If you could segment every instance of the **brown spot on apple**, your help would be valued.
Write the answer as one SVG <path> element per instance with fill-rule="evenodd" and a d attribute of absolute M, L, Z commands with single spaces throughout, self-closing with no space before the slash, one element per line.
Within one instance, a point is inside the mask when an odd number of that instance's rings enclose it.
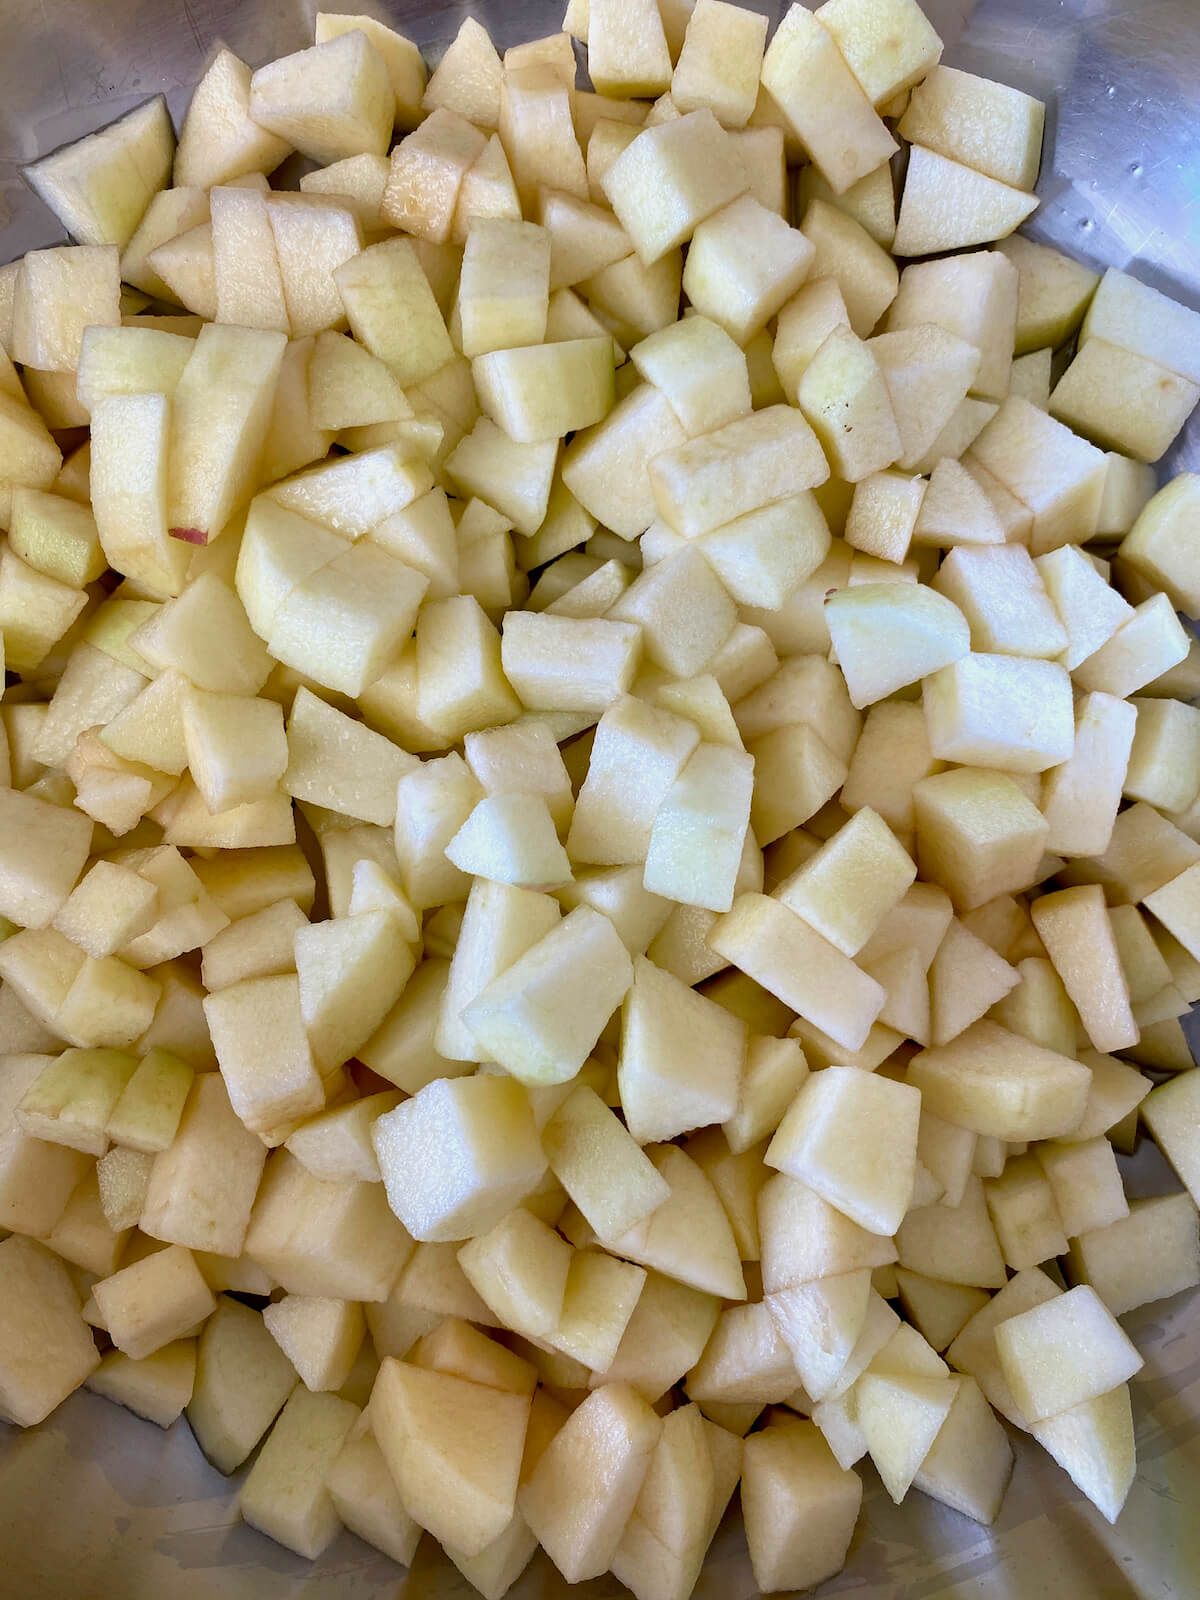
<path fill-rule="evenodd" d="M 191 527 L 173 528 L 169 530 L 170 537 L 193 545 L 202 546 L 207 544 L 207 532 L 202 529 Z"/>

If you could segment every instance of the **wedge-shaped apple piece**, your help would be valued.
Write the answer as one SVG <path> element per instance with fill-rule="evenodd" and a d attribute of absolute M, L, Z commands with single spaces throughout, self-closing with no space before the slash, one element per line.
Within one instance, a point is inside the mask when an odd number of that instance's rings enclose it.
<path fill-rule="evenodd" d="M 239 1509 L 244 1520 L 295 1552 L 314 1560 L 336 1536 L 341 1525 L 325 1480 L 358 1416 L 358 1407 L 334 1394 L 314 1394 L 299 1386 L 290 1396 L 240 1491 Z"/>
<path fill-rule="evenodd" d="M 1087 310 L 1081 341 L 1104 340 L 1142 356 L 1195 383 L 1200 382 L 1200 324 L 1194 311 L 1124 273 L 1110 268 L 1104 275 Z"/>
<path fill-rule="evenodd" d="M 932 1279 L 905 1268 L 896 1268 L 896 1276 L 902 1306 L 907 1316 L 933 1349 L 943 1352 L 971 1317 L 989 1302 L 984 1289 Z"/>
<path fill-rule="evenodd" d="M 861 709 L 963 657 L 969 650 L 969 626 L 956 605 L 922 585 L 868 584 L 837 591 L 826 603 L 825 616 L 854 704 Z"/>
<path fill-rule="evenodd" d="M 471 368 L 482 408 L 514 440 L 523 444 L 555 439 L 601 421 L 612 407 L 612 340 L 606 338 L 580 339 L 508 350 L 498 350 L 476 357 Z"/>
<path fill-rule="evenodd" d="M 546 803 L 537 796 L 515 794 L 483 798 L 446 847 L 447 858 L 469 875 L 533 888 L 558 883 L 570 878 L 570 863 L 558 839 Z"/>
<path fill-rule="evenodd" d="M 581 905 L 493 982 L 464 1010 L 464 1018 L 480 1045 L 513 1074 L 530 1083 L 566 1082 L 579 1070 L 632 981 L 632 966 L 624 946 L 608 918 Z M 586 970 L 588 981 L 582 988 L 571 989 L 572 976 Z"/>
<path fill-rule="evenodd" d="M 865 805 L 799 868 L 775 888 L 774 896 L 844 953 L 852 958 L 862 950 L 888 913 L 903 899 L 915 876 L 915 865 L 877 813 Z"/>
<path fill-rule="evenodd" d="M 629 1231 L 604 1241 L 613 1253 L 626 1257 L 702 1291 L 738 1300 L 745 1298 L 745 1286 L 730 1225 L 713 1186 L 696 1163 L 674 1145 L 652 1147 L 649 1158 L 671 1189 L 670 1197 Z M 704 1240 L 703 1252 L 699 1251 L 698 1240 Z"/>
<path fill-rule="evenodd" d="M 643 861 L 649 848 L 655 818 L 700 740 L 694 723 L 626 696 L 605 711 L 596 729 L 587 774 L 579 794 L 566 844 L 574 861 L 613 864 Z M 630 780 L 638 773 L 637 786 Z"/>
<path fill-rule="evenodd" d="M 690 237 L 699 223 L 740 194 L 746 187 L 745 173 L 733 147 L 709 109 L 701 109 L 638 134 L 610 167 L 603 180 L 603 189 L 642 262 L 647 268 Z"/>
<path fill-rule="evenodd" d="M 48 1064 L 35 1083 L 26 1092 L 17 1109 L 17 1122 L 28 1134 L 99 1156 L 108 1146 L 106 1127 L 111 1113 L 136 1066 L 135 1058 L 120 1050 L 100 1049 L 69 1049 Z"/>
<path fill-rule="evenodd" d="M 932 753 L 938 759 L 1013 772 L 1038 772 L 1060 765 L 1071 757 L 1074 746 L 1074 712 L 1069 675 L 1057 663 L 1012 656 L 971 652 L 930 675 L 923 692 Z"/>
<path fill-rule="evenodd" d="M 368 15 L 326 13 L 318 11 L 315 18 L 315 43 L 320 44 L 349 32 L 361 31 L 383 60 L 396 97 L 395 120 L 397 128 L 406 129 L 420 121 L 422 100 L 426 87 L 427 71 L 419 49 L 411 40 Z"/>
<path fill-rule="evenodd" d="M 507 1078 L 488 1076 L 436 1080 L 373 1124 L 372 1138 L 390 1203 L 413 1237 L 444 1241 L 469 1238 L 492 1227 L 537 1186 L 547 1167 L 523 1086 Z M 441 1152 L 436 1165 L 415 1161 L 414 1152 L 433 1148 Z M 496 1129 L 506 1130 L 504 1140 L 495 1139 Z"/>
<path fill-rule="evenodd" d="M 124 249 L 153 197 L 168 181 L 175 152 L 174 133 L 164 99 L 156 97 L 105 127 L 23 168 L 24 178 L 53 211 L 73 238 L 86 245 L 112 244 Z"/>
<path fill-rule="evenodd" d="M 228 183 L 251 172 L 271 172 L 291 150 L 286 140 L 269 132 L 249 116 L 251 70 L 228 49 L 220 49 L 193 93 L 175 155 L 174 184 L 206 189 L 215 184 Z"/>
<path fill-rule="evenodd" d="M 883 988 L 785 906 L 761 894 L 747 893 L 736 899 L 733 910 L 715 923 L 707 939 L 711 948 L 850 1050 L 860 1049 L 886 998 Z"/>
<path fill-rule="evenodd" d="M 542 1136 L 550 1167 L 602 1241 L 627 1232 L 668 1199 L 670 1188 L 620 1121 L 593 1090 L 583 1085 L 574 1089 L 545 1125 Z"/>
<path fill-rule="evenodd" d="M 893 1501 L 901 1503 L 955 1404 L 961 1379 L 944 1377 L 922 1377 L 905 1373 L 868 1371 L 856 1386 L 857 1418 L 876 1466 Z"/>
<path fill-rule="evenodd" d="M 1128 984 L 1122 969 L 1112 928 L 1106 913 L 1103 890 L 1096 886 L 1071 888 L 1039 897 L 1032 909 L 1034 924 L 1080 1015 L 1080 1019 L 1095 1050 L 1110 1051 L 1136 1044 L 1138 1029 L 1130 1008 Z"/>
<path fill-rule="evenodd" d="M 138 1361 L 133 1361 L 115 1349 L 108 1351 L 85 1386 L 164 1428 L 168 1428 L 184 1410 L 192 1395 L 196 1365 L 196 1345 L 194 1340 L 179 1340 Z"/>
<path fill-rule="evenodd" d="M 284 790 L 297 798 L 350 817 L 384 826 L 394 823 L 396 786 L 401 778 L 416 769 L 416 760 L 384 738 L 302 688 L 296 694 L 287 733 L 288 766 L 283 778 Z M 346 771 L 354 771 L 353 783 L 345 783 Z"/>
<path fill-rule="evenodd" d="M 504 1531 L 513 1514 L 530 1405 L 528 1398 L 387 1358 L 382 1365 L 372 1393 L 370 1408 L 371 1428 L 393 1476 L 406 1511 L 424 1527 L 468 1555 L 478 1554 Z"/>
<path fill-rule="evenodd" d="M 421 103 L 427 111 L 446 106 L 480 127 L 493 129 L 498 125 L 503 68 L 499 57 L 485 28 L 473 17 L 466 17 L 429 78 Z"/>
<path fill-rule="evenodd" d="M 468 1241 L 458 1252 L 459 1265 L 471 1286 L 502 1324 L 532 1339 L 551 1339 L 561 1319 L 572 1259 L 572 1248 L 549 1226 L 520 1205 L 489 1230 Z"/>
<path fill-rule="evenodd" d="M 289 1152 L 281 1150 L 270 1160 L 245 1240 L 246 1253 L 289 1293 L 376 1303 L 385 1300 L 412 1251 L 412 1240 L 389 1210 L 380 1184 L 348 1180 L 332 1181 L 315 1178 Z"/>
<path fill-rule="evenodd" d="M 518 1505 L 528 1524 L 569 1583 L 601 1575 L 611 1563 L 637 1500 L 663 1426 L 644 1400 L 624 1383 L 610 1383 L 587 1398 L 554 1437 L 527 1483 L 519 1490 Z"/>
<path fill-rule="evenodd" d="M 1094 337 L 1087 340 L 1055 386 L 1048 406 L 1054 416 L 1095 443 L 1147 463 L 1159 462 L 1178 435 L 1200 396 L 1200 386 L 1142 355 Z"/>
<path fill-rule="evenodd" d="M 896 253 L 911 257 L 958 250 L 1007 237 L 1037 208 L 1037 196 L 1023 192 L 916 143 L 911 151 L 893 247 Z"/>
<path fill-rule="evenodd" d="M 151 1237 L 236 1257 L 241 1251 L 266 1154 L 261 1141 L 244 1127 L 231 1108 L 228 1092 L 218 1073 L 204 1073 L 194 1081 L 174 1140 L 155 1157 L 140 1224 Z M 129 1082 L 136 1088 L 137 1074 Z"/>
<path fill-rule="evenodd" d="M 1129 1310 L 1176 1293 L 1200 1279 L 1195 1234 L 1195 1203 L 1187 1193 L 1180 1193 L 1129 1202 L 1128 1214 L 1072 1240 L 1070 1256 L 1072 1281 L 1090 1283 L 1113 1314 L 1119 1316 Z"/>
<path fill-rule="evenodd" d="M 224 328 L 215 325 L 203 330 L 177 388 L 171 416 L 171 455 L 167 514 L 173 535 L 189 543 L 204 544 L 217 537 L 251 489 L 256 460 L 264 442 L 286 340 L 283 335 L 259 330 Z"/>
<path fill-rule="evenodd" d="M 404 232 L 440 244 L 449 239 L 463 179 L 486 146 L 486 137 L 465 118 L 447 107 L 438 107 L 394 147 L 380 209 L 384 220 Z"/>
<path fill-rule="evenodd" d="M 925 456 L 970 390 L 981 365 L 981 352 L 957 334 L 931 324 L 905 327 L 870 338 L 868 346 L 884 375 L 902 444 L 897 463 L 905 472 L 913 469 Z"/>
<path fill-rule="evenodd" d="M 618 1077 L 622 1103 L 630 1132 L 639 1144 L 661 1141 L 694 1128 L 725 1121 L 735 1111 L 746 1046 L 745 1024 L 642 957 L 635 963 L 633 984 L 624 999 Z"/>
<path fill-rule="evenodd" d="M 683 443 L 685 432 L 668 398 L 650 383 L 640 385 L 618 402 L 607 418 L 573 440 L 563 459 L 562 492 L 575 499 L 574 516 L 580 516 L 579 506 L 626 539 L 638 539 L 656 518 L 655 501 L 645 474 L 648 462 L 663 452 Z"/>
<path fill-rule="evenodd" d="M 688 21 L 684 42 L 671 81 L 671 99 L 684 113 L 707 105 L 727 129 L 744 128 L 754 110 L 766 34 L 759 17 L 715 0 L 703 0 L 698 19 Z"/>
<path fill-rule="evenodd" d="M 370 1037 L 394 1004 L 414 966 L 414 957 L 395 918 L 385 910 L 376 910 L 298 928 L 295 939 L 301 1015 L 318 1068 L 325 1072 L 345 1061 Z"/>
<path fill-rule="evenodd" d="M 244 188 L 218 186 L 210 194 L 214 277 L 218 321 L 254 328 L 271 329 L 288 334 L 290 327 L 279 263 L 264 196 Z"/>
<path fill-rule="evenodd" d="M 55 1407 L 92 1374 L 101 1361 L 89 1329 L 80 1314 L 78 1298 L 65 1266 L 40 1243 L 15 1235 L 0 1243 L 0 1278 L 4 1282 L 3 1311 L 0 1315 L 0 1403 L 6 1416 L 25 1428 L 43 1420 Z"/>
<path fill-rule="evenodd" d="M 971 911 L 1001 894 L 1023 891 L 1035 878 L 1049 829 L 1045 819 L 1012 778 L 986 769 L 964 768 L 921 779 L 913 788 L 920 870 L 926 879 L 944 886 L 960 911 Z"/>
<path fill-rule="evenodd" d="M 365 1329 L 361 1306 L 353 1302 L 322 1298 L 288 1295 L 264 1308 L 264 1323 L 272 1336 L 296 1369 L 306 1387 L 313 1392 L 340 1389 L 353 1366 Z"/>
<path fill-rule="evenodd" d="M 132 1359 L 141 1359 L 188 1332 L 212 1313 L 216 1303 L 189 1250 L 173 1244 L 122 1269 L 96 1284 L 93 1293 L 105 1326 L 117 1348 Z"/>
<path fill-rule="evenodd" d="M 82 815 L 13 789 L 0 796 L 0 913 L 27 928 L 45 928 L 65 903 L 86 862 L 90 841 L 90 821 Z"/>
<path fill-rule="evenodd" d="M 339 1518 L 352 1532 L 402 1565 L 410 1565 L 423 1530 L 403 1508 L 388 1466 L 370 1428 L 360 1433 L 352 1427 L 327 1477 L 326 1485 Z"/>
<path fill-rule="evenodd" d="M 264 1326 L 261 1314 L 240 1302 L 222 1295 L 198 1342 L 194 1388 L 187 1407 L 188 1420 L 203 1452 L 222 1472 L 231 1473 L 249 1456 L 298 1382 L 296 1372 Z"/>
<path fill-rule="evenodd" d="M 1031 1433 L 1110 1523 L 1115 1522 L 1125 1502 L 1136 1471 L 1136 1453 L 1128 1383 L 1121 1383 L 1108 1392 L 1031 1425 Z"/>
<path fill-rule="evenodd" d="M 290 1124 L 323 1108 L 324 1092 L 305 1031 L 300 984 L 294 974 L 274 977 L 244 980 L 206 998 L 205 1013 L 234 1109 L 245 1124 L 271 1144 L 280 1143 Z"/>
<path fill-rule="evenodd" d="M 483 877 L 472 884 L 449 971 L 440 995 L 434 1040 L 439 1056 L 466 1063 L 484 1058 L 485 1054 L 462 1019 L 462 1010 L 492 981 L 556 925 L 561 915 L 557 903 L 548 896 Z"/>
<path fill-rule="evenodd" d="M 723 1311 L 703 1354 L 687 1377 L 687 1394 L 706 1407 L 711 1405 L 756 1406 L 779 1401 L 795 1391 L 798 1376 L 795 1362 L 766 1303 L 729 1306 Z"/>
<path fill-rule="evenodd" d="M 193 1072 L 189 1065 L 161 1049 L 153 1049 L 140 1061 L 110 1113 L 106 1126 L 110 1139 L 132 1150 L 153 1154 L 166 1150 L 174 1142 L 193 1081 Z"/>
<path fill-rule="evenodd" d="M 841 1468 L 814 1423 L 799 1421 L 774 1424 L 747 1439 L 743 1460 L 742 1505 L 755 1580 L 761 1592 L 813 1586 L 842 1570 L 861 1504 L 862 1482 L 855 1473 Z"/>
<path fill-rule="evenodd" d="M 870 1273 L 866 1268 L 792 1286 L 769 1294 L 766 1304 L 778 1333 L 790 1351 L 805 1392 L 817 1402 L 830 1393 L 836 1385 L 865 1329 L 870 1291 Z"/>
<path fill-rule="evenodd" d="M 355 697 L 378 678 L 409 634 L 429 582 L 426 577 L 366 541 L 347 549 L 292 588 L 280 602 L 272 617 L 268 643 L 273 657 L 309 674 L 323 686 Z"/>
<path fill-rule="evenodd" d="M 698 1362 L 718 1319 L 719 1305 L 716 1299 L 649 1269 L 642 1292 L 608 1372 L 591 1377 L 592 1388 L 614 1381 L 627 1382 L 653 1403 Z"/>
<path fill-rule="evenodd" d="M 216 310 L 215 275 L 211 224 L 206 217 L 194 225 L 174 234 L 149 250 L 146 257 L 146 271 L 167 290 L 166 299 L 182 306 L 196 317 L 211 320 Z"/>
<path fill-rule="evenodd" d="M 571 93 L 561 71 L 552 64 L 535 62 L 525 66 L 510 66 L 505 72 L 501 87 L 499 133 L 508 157 L 526 215 L 535 209 L 539 184 L 565 191 L 584 199 L 588 197 L 587 177 L 571 114 Z"/>
<path fill-rule="evenodd" d="M 84 328 L 90 325 L 119 326 L 119 268 L 114 245 L 78 245 L 30 251 L 23 257 L 14 288 L 12 307 L 12 358 L 41 372 L 71 372 L 77 367 Z"/>
<path fill-rule="evenodd" d="M 1005 1262 L 986 1204 L 982 1184 L 976 1175 L 966 1178 L 958 1205 L 935 1203 L 913 1208 L 906 1216 L 895 1238 L 901 1264 L 910 1270 L 957 1285 L 981 1288 L 998 1288 L 1005 1282 Z"/>
<path fill-rule="evenodd" d="M 801 6 L 790 8 L 766 51 L 762 68 L 762 84 L 836 194 L 840 194 L 890 158 L 896 146 L 839 49 L 833 35 Z"/>
<path fill-rule="evenodd" d="M 390 137 L 395 113 L 395 99 L 385 63 L 364 34 L 357 30 L 288 56 L 281 57 L 255 72 L 250 82 L 249 109 L 254 121 L 323 165 L 362 153 L 385 154 Z"/>
<path fill-rule="evenodd" d="M 657 812 L 647 851 L 644 881 L 647 890 L 684 904 L 701 905 L 718 912 L 730 909 L 750 813 L 753 767 L 748 755 L 705 743 L 694 752 Z"/>
<path fill-rule="evenodd" d="M 685 1406 L 666 1419 L 634 1510 L 612 1563 L 612 1571 L 642 1600 L 660 1600 L 686 1592 L 699 1574 L 715 1522 L 719 1522 L 741 1464 L 742 1445 L 736 1437 L 706 1420 L 697 1406 Z"/>
<path fill-rule="evenodd" d="M 910 1066 L 909 1081 L 921 1089 L 923 1101 L 933 1113 L 977 1133 L 1008 1139 L 1053 1138 L 1078 1126 L 1086 1105 L 1089 1073 L 1085 1066 L 1010 1033 L 991 1022 L 981 1020 L 948 1045 L 919 1053 Z"/>

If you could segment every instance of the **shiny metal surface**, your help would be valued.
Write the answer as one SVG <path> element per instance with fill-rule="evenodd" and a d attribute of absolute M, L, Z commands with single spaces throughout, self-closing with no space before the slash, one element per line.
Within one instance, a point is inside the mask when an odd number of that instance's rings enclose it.
<path fill-rule="evenodd" d="M 447 1600 L 474 1594 L 426 1539 L 409 1574 L 345 1533 L 313 1567 L 238 1523 L 231 1486 L 203 1460 L 184 1422 L 166 1433 L 83 1391 L 44 1424 L 23 1434 L 0 1425 L 0 1597 L 4 1600 L 160 1600 L 377 1600 Z M 1050 102 L 1040 207 L 1028 232 L 1098 266 L 1117 265 L 1200 309 L 1200 0 L 923 0 L 947 45 L 946 60 L 1034 92 Z M 894 1508 L 867 1465 L 865 1507 L 845 1572 L 819 1592 L 875 1600 L 1183 1600 L 1200 1588 L 1200 1298 L 1184 1294 L 1124 1319 L 1147 1360 L 1133 1386 L 1139 1473 L 1118 1527 L 1110 1529 L 1057 1468 L 1027 1438 L 1016 1439 L 1018 1467 L 997 1526 L 986 1530 L 915 1493 Z M 19 164 L 102 125 L 152 94 L 164 92 L 178 124 L 213 43 L 223 41 L 253 64 L 311 43 L 313 6 L 282 0 L 0 0 L 0 261 L 62 238 L 57 223 L 19 179 Z M 506 46 L 557 29 L 563 7 L 555 0 L 486 0 L 479 5 L 357 1 L 412 36 L 434 59 L 472 10 Z M 719 1535 L 697 1593 L 701 1600 L 747 1600 L 756 1593 L 736 1516 Z M 568 1590 L 540 1554 L 512 1595 L 517 1600 L 572 1594 L 588 1600 L 628 1593 L 611 1577 Z M 1178 1187 L 1151 1146 L 1129 1166 L 1131 1192 L 1152 1193 Z M 1167 466 L 1200 468 L 1200 419 L 1195 418 Z M 784 7 L 759 4 L 773 18 Z"/>

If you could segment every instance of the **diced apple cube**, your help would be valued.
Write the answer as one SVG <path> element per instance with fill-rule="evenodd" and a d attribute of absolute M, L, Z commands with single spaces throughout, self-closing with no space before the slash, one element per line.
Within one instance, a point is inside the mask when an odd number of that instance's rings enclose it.
<path fill-rule="evenodd" d="M 441 312 L 412 242 L 398 237 L 371 246 L 336 270 L 334 275 L 354 335 L 373 354 L 387 364 L 400 384 L 416 383 L 430 377 L 451 362 L 455 353 Z"/>
<path fill-rule="evenodd" d="M 594 0 L 589 7 L 588 45 L 590 73 L 599 93 L 619 99 L 662 94 L 671 82 L 671 56 L 656 0 Z"/>
<path fill-rule="evenodd" d="M 210 1315 L 217 1305 L 190 1252 L 173 1244 L 96 1283 L 93 1292 L 105 1326 L 117 1348 L 132 1359 L 142 1359 L 187 1332 Z"/>
<path fill-rule="evenodd" d="M 894 1233 L 911 1202 L 920 1103 L 910 1087 L 858 1072 L 854 1068 L 831 1067 L 807 1079 L 774 1136 L 765 1157 L 771 1165 L 802 1181 L 869 1231 L 886 1235 Z M 853 1140 L 837 1130 L 851 1126 L 855 1129 Z"/>
<path fill-rule="evenodd" d="M 390 1358 L 383 1362 L 372 1394 L 369 1412 L 372 1430 L 398 1488 L 404 1509 L 418 1522 L 464 1554 L 476 1555 L 500 1536 L 512 1518 L 530 1406 L 529 1397 L 505 1392 L 443 1373 L 430 1371 Z"/>
<path fill-rule="evenodd" d="M 611 166 L 603 179 L 603 189 L 645 266 L 650 266 L 690 238 L 699 223 L 743 192 L 746 186 L 744 171 L 733 147 L 710 110 L 701 109 L 639 133 Z"/>
<path fill-rule="evenodd" d="M 517 443 L 533 443 L 558 438 L 602 420 L 612 407 L 612 340 L 605 338 L 562 341 L 528 348 L 497 350 L 478 356 L 471 365 L 482 408 Z"/>
<path fill-rule="evenodd" d="M 1074 714 L 1070 681 L 1065 669 L 1055 663 L 1005 655 L 971 653 L 934 673 L 925 684 L 924 697 L 932 754 L 939 759 L 1014 772 L 1043 771 L 1069 759 L 1074 749 Z"/>
<path fill-rule="evenodd" d="M 1111 267 L 1104 275 L 1087 309 L 1080 343 L 1101 339 L 1140 355 L 1195 383 L 1200 382 L 1200 323 L 1195 312 L 1126 274 Z"/>
<path fill-rule="evenodd" d="M 372 1137 L 390 1203 L 413 1237 L 438 1240 L 464 1239 L 486 1231 L 534 1188 L 547 1168 L 522 1085 L 501 1077 L 479 1076 L 470 1078 L 437 1080 L 373 1124 Z M 432 1148 L 430 1138 L 441 1153 L 436 1166 L 412 1164 L 412 1150 Z M 507 1130 L 504 1141 L 493 1140 L 497 1127 Z"/>
<path fill-rule="evenodd" d="M 1197 1242 L 1196 1206 L 1189 1195 L 1181 1193 L 1130 1201 L 1127 1215 L 1084 1232 L 1071 1243 L 1070 1264 L 1072 1279 L 1092 1286 L 1115 1317 L 1142 1305 L 1174 1295 L 1200 1281 L 1200 1247 Z"/>
<path fill-rule="evenodd" d="M 743 1463 L 742 1502 L 755 1580 L 761 1591 L 806 1587 L 823 1581 L 841 1571 L 861 1506 L 862 1482 L 853 1472 L 841 1469 L 814 1423 L 798 1421 L 774 1425 L 747 1439 Z"/>
<path fill-rule="evenodd" d="M 13 1235 L 0 1244 L 0 1279 L 5 1284 L 0 1315 L 0 1407 L 8 1419 L 26 1428 L 41 1421 L 95 1370 L 101 1361 L 88 1327 L 80 1315 L 78 1298 L 65 1266 L 42 1245 L 30 1239 Z"/>
<path fill-rule="evenodd" d="M 921 1089 L 925 1105 L 937 1116 L 984 1135 L 1014 1140 L 1058 1137 L 1072 1132 L 1081 1121 L 1086 1104 L 1089 1081 L 1088 1069 L 1080 1063 L 1022 1039 L 988 1020 L 973 1024 L 949 1044 L 919 1053 L 910 1064 L 909 1081 Z"/>
<path fill-rule="evenodd" d="M 530 1527 L 569 1583 L 601 1575 L 610 1565 L 638 1496 L 663 1427 L 646 1402 L 624 1383 L 613 1382 L 589 1396 L 554 1437 L 529 1480 L 519 1492 L 518 1504 Z"/>
<path fill-rule="evenodd" d="M 994 1334 L 1003 1374 L 1028 1421 L 1036 1423 L 1094 1399 L 1125 1382 L 1142 1367 L 1142 1359 L 1092 1287 L 1082 1286 L 1000 1323 Z"/>

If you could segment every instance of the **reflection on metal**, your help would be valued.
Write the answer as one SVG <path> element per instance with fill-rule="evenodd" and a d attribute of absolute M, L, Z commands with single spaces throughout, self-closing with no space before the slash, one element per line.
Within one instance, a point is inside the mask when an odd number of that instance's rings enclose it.
<path fill-rule="evenodd" d="M 234 1492 L 203 1460 L 182 1420 L 166 1433 L 82 1391 L 46 1423 L 20 1437 L 0 1423 L 0 1593 L 16 1596 L 85 1594 L 135 1600 L 377 1600 L 466 1600 L 475 1593 L 426 1539 L 409 1575 L 346 1534 L 313 1566 L 238 1523 Z M 1036 93 L 1050 102 L 1040 207 L 1028 232 L 1099 267 L 1117 265 L 1200 310 L 1200 0 L 923 0 L 947 45 L 946 61 Z M 867 1465 L 867 1500 L 846 1571 L 819 1592 L 867 1600 L 1027 1600 L 1036 1593 L 1062 1600 L 1169 1600 L 1198 1591 L 1200 1550 L 1193 1511 L 1200 1482 L 1200 1304 L 1186 1294 L 1124 1319 L 1147 1362 L 1133 1386 L 1140 1469 L 1123 1516 L 1111 1530 L 1036 1445 L 1016 1437 L 1017 1469 L 998 1523 L 986 1530 L 916 1493 L 895 1508 Z M 19 179 L 20 164 L 101 126 L 154 93 L 165 93 L 177 124 L 213 44 L 221 40 L 252 64 L 310 44 L 315 6 L 284 0 L 44 0 L 0 0 L 0 220 L 0 262 L 62 238 L 55 220 Z M 435 58 L 471 11 L 505 47 L 559 29 L 563 0 L 481 0 L 474 5 L 395 0 L 347 0 L 399 27 Z M 755 1593 L 737 1517 L 731 1516 L 714 1544 L 697 1600 L 749 1600 Z M 511 1594 L 514 1600 L 606 1600 L 625 1591 L 611 1578 L 566 1589 L 540 1554 Z M 1147 1194 L 1178 1187 L 1151 1146 L 1132 1164 L 1130 1191 Z M 1166 467 L 1200 469 L 1200 418 L 1195 418 Z M 775 19 L 783 6 L 757 4 Z"/>

